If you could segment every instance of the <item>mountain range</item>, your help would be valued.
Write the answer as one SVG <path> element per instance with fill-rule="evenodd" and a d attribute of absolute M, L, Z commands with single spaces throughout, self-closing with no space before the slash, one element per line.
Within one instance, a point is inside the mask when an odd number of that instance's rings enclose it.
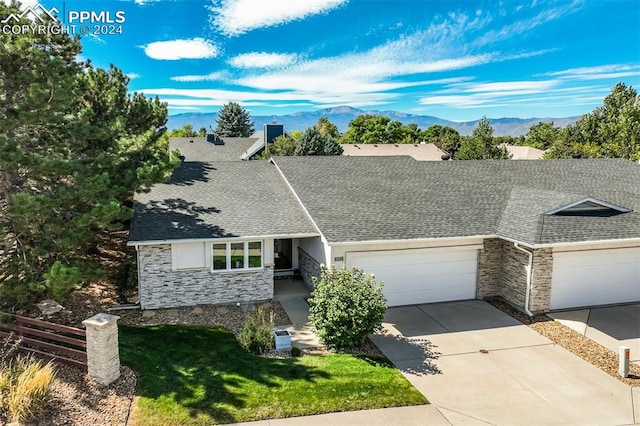
<path fill-rule="evenodd" d="M 394 111 L 363 110 L 346 106 L 340 106 L 331 108 L 309 111 L 294 112 L 286 115 L 252 116 L 256 130 L 262 129 L 263 124 L 273 123 L 284 124 L 285 130 L 304 130 L 314 125 L 320 117 L 326 116 L 329 120 L 337 126 L 340 132 L 346 131 L 349 122 L 358 116 L 363 114 L 382 115 L 401 122 L 405 124 L 416 123 L 421 129 L 425 129 L 432 125 L 437 124 L 454 128 L 462 135 L 469 135 L 476 126 L 479 120 L 463 122 L 456 122 L 432 116 L 410 114 Z M 529 127 L 541 121 L 546 122 L 553 121 L 556 126 L 563 127 L 576 121 L 579 117 L 554 118 L 490 118 L 490 123 L 494 130 L 494 136 L 517 136 L 526 134 Z M 196 131 L 203 127 L 208 129 L 216 126 L 217 113 L 183 113 L 168 116 L 168 129 L 180 128 L 186 124 L 191 124 Z"/>

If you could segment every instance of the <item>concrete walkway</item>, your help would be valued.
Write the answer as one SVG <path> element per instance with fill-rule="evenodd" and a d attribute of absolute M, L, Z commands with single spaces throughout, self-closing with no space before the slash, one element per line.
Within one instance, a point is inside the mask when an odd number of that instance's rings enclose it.
<path fill-rule="evenodd" d="M 630 360 L 640 366 L 640 304 L 625 305 L 591 308 L 551 313 L 549 316 L 585 336 L 613 351 L 617 354 L 620 346 L 626 346 L 630 348 Z"/>
<path fill-rule="evenodd" d="M 292 323 L 288 325 L 275 327 L 278 330 L 286 329 L 290 333 L 292 340 L 292 345 L 301 348 L 309 348 L 322 346 L 318 338 L 313 331 L 313 328 L 309 321 L 309 306 L 306 300 L 310 295 L 310 290 L 301 282 L 295 282 L 291 280 L 278 280 L 276 283 L 276 293 L 274 299 L 279 301 Z"/>

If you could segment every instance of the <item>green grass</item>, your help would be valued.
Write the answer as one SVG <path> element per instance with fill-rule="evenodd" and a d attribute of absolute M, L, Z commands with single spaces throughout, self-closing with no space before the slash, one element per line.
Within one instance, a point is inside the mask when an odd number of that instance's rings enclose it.
<path fill-rule="evenodd" d="M 227 423 L 396 406 L 427 404 L 426 399 L 385 359 L 339 354 L 323 356 L 306 356 L 281 360 L 258 357 L 243 350 L 229 330 L 221 328 L 178 326 L 157 326 L 148 328 L 120 327 L 120 355 L 123 363 L 133 368 L 138 374 L 138 402 L 132 414 L 133 425 L 189 425 Z"/>

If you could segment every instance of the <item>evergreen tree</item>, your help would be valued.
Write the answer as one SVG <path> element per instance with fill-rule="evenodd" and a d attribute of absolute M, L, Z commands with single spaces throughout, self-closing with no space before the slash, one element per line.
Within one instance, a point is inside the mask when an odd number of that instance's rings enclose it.
<path fill-rule="evenodd" d="M 314 155 L 342 155 L 343 150 L 336 139 L 330 136 L 323 136 L 315 126 L 306 130 L 300 139 L 295 149 L 295 155 L 299 156 Z"/>
<path fill-rule="evenodd" d="M 168 152 L 168 140 L 165 134 L 167 115 L 166 105 L 138 94 L 127 96 L 128 78 L 114 66 L 105 71 L 77 61 L 81 48 L 79 41 L 66 34 L 2 34 L 0 38 L 0 129 L 0 303 L 5 305 L 25 302 L 44 291 L 63 296 L 83 278 L 82 272 L 88 268 L 87 253 L 91 252 L 101 231 L 120 228 L 133 214 L 128 206 L 135 191 L 143 190 L 168 176 L 177 162 Z M 0 3 L 0 16 L 19 15 L 19 5 Z M 25 18 L 21 24 L 29 25 L 31 21 Z"/>
<path fill-rule="evenodd" d="M 251 121 L 251 117 L 248 111 L 247 111 L 238 104 L 234 102 L 230 102 L 227 104 L 223 105 L 218 114 L 217 125 L 215 132 L 219 137 L 249 137 L 254 131 L 254 122 Z"/>
<path fill-rule="evenodd" d="M 499 159 L 508 159 L 509 155 L 506 149 L 497 147 L 494 142 L 493 133 L 493 129 L 488 119 L 484 116 L 478 123 L 471 136 L 463 138 L 461 142 L 460 147 L 455 156 L 455 160 Z"/>

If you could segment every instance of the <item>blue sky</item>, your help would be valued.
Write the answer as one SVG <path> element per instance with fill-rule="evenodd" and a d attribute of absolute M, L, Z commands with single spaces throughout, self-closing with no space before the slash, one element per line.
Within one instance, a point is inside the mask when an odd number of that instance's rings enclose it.
<path fill-rule="evenodd" d="M 393 0 L 247 0 L 107 1 L 41 0 L 42 5 L 66 10 L 125 11 L 123 34 L 85 36 L 83 57 L 104 68 L 113 63 L 131 77 L 130 90 L 157 96 L 169 103 L 170 113 L 217 111 L 226 101 L 238 102 L 257 116 L 346 105 L 364 109 L 391 110 L 461 121 L 487 117 L 559 117 L 585 114 L 597 106 L 619 80 L 638 89 L 640 84 L 640 0 L 481 1 Z"/>

